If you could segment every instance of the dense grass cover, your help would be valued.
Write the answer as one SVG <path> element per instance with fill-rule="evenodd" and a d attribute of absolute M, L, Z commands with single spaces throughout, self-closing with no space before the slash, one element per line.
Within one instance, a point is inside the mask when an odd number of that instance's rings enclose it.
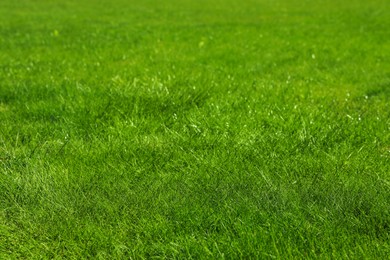
<path fill-rule="evenodd" d="M 315 1 L 287 0 L 137 0 L 1 0 L 0 5 L 0 258 L 183 258 L 387 258 L 390 254 L 390 9 L 388 0 Z"/>

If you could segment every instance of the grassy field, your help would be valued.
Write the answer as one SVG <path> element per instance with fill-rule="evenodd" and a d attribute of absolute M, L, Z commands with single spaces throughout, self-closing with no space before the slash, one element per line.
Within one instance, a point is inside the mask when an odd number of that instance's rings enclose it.
<path fill-rule="evenodd" d="M 0 259 L 84 258 L 105 259 L 179 258 L 183 259 L 314 258 L 389 259 L 390 251 L 390 4 L 388 0 L 321 0 L 317 1 L 291 0 L 100 0 L 1 0 L 0 5 Z"/>

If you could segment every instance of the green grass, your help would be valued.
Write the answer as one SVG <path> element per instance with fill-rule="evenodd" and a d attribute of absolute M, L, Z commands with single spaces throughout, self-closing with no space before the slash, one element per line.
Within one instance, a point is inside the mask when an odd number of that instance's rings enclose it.
<path fill-rule="evenodd" d="M 388 0 L 318 1 L 276 0 L 169 0 L 165 1 L 137 0 L 20 1 L 2 0 L 0 4 L 0 259 L 89 258 L 111 259 L 124 258 L 238 259 L 261 258 L 388 259 L 390 252 L 390 7 Z"/>

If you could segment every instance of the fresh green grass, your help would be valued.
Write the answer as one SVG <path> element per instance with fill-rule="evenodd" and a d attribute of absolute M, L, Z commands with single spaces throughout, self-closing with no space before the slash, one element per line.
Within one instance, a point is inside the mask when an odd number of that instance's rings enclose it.
<path fill-rule="evenodd" d="M 256 258 L 352 258 L 388 259 L 390 252 L 390 7 L 388 0 L 315 1 L 287 0 L 166 0 L 68 0 L 1 0 L 0 5 L 0 259 L 69 258 L 73 259 L 88 258 L 179 258 L 183 259 Z"/>

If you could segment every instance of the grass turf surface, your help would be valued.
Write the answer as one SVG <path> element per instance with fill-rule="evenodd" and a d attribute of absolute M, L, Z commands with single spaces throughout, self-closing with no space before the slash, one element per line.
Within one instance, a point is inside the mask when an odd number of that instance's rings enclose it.
<path fill-rule="evenodd" d="M 387 258 L 390 254 L 390 58 L 390 7 L 387 0 L 321 1 L 254 0 L 170 1 L 134 0 L 94 1 L 5 0 L 0 2 L 0 258 L 250 258 Z"/>

